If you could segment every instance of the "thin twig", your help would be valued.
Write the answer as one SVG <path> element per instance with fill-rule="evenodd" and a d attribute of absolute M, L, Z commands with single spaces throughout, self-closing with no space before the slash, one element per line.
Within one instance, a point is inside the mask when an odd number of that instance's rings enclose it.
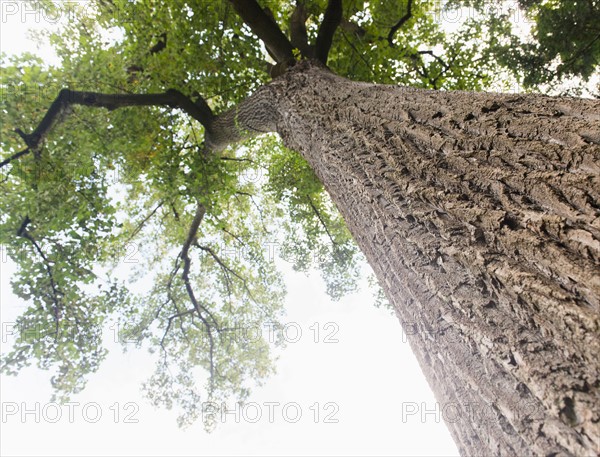
<path fill-rule="evenodd" d="M 307 198 L 310 206 L 318 218 L 320 222 L 327 234 L 334 247 L 338 245 L 338 244 L 333 238 L 329 230 L 318 209 L 317 209 L 309 195 L 306 195 Z"/>

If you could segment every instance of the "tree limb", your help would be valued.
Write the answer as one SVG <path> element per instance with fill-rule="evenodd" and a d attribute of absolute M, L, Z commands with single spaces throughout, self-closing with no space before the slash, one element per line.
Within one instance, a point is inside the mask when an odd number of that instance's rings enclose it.
<path fill-rule="evenodd" d="M 422 77 L 428 80 L 429 84 L 436 90 L 439 89 L 437 82 L 448 70 L 450 70 L 451 66 L 445 62 L 442 58 L 438 56 L 430 50 L 425 50 L 414 53 L 408 55 L 413 61 L 413 66 L 418 74 Z M 421 57 L 419 57 L 423 55 L 429 55 L 435 59 L 442 67 L 442 68 L 435 77 L 431 76 L 429 71 L 426 67 Z M 415 61 L 420 60 L 421 67 L 420 69 Z"/>
<path fill-rule="evenodd" d="M 320 26 L 315 46 L 315 58 L 326 65 L 328 56 L 332 43 L 334 34 L 342 18 L 342 0 L 329 0 L 327 8 L 325 12 L 323 20 Z"/>
<path fill-rule="evenodd" d="M 154 215 L 164 204 L 164 201 L 160 201 L 158 205 L 141 221 L 126 241 L 125 244 L 127 244 L 134 239 L 144 226 Z"/>
<path fill-rule="evenodd" d="M 318 209 L 313 202 L 309 195 L 306 195 L 307 198 L 310 206 L 313 211 L 316 215 L 318 219 L 323 227 L 333 246 L 336 247 L 338 243 L 335 241 L 328 228 L 327 225 L 322 217 L 322 216 Z"/>
<path fill-rule="evenodd" d="M 155 54 L 161 51 L 166 48 L 167 42 L 167 34 L 168 33 L 164 32 L 159 35 L 159 37 L 157 43 L 153 46 L 150 49 L 149 53 L 150 55 Z"/>
<path fill-rule="evenodd" d="M 236 191 L 234 195 L 240 195 L 248 197 L 257 210 L 264 230 L 266 234 L 270 233 L 264 221 L 263 210 L 262 212 L 261 208 L 256 202 L 252 194 L 251 194 L 247 192 L 240 191 Z"/>
<path fill-rule="evenodd" d="M 31 222 L 31 219 L 28 217 L 30 216 L 26 216 L 23 221 L 16 233 L 18 237 L 19 236 L 22 236 L 30 222 Z"/>
<path fill-rule="evenodd" d="M 562 72 L 567 68 L 572 67 L 574 63 L 579 57 L 587 52 L 594 44 L 594 43 L 600 39 L 600 34 L 597 34 L 592 40 L 580 49 L 568 59 L 563 62 L 560 66 L 557 73 L 558 75 Z"/>
<path fill-rule="evenodd" d="M 424 50 L 422 51 L 418 51 L 417 54 L 422 55 L 429 55 L 432 57 L 441 64 L 444 70 L 446 71 L 450 69 L 450 66 L 439 56 L 433 53 L 433 51 L 429 50 Z"/>
<path fill-rule="evenodd" d="M 190 280 L 189 276 L 191 265 L 191 260 L 189 256 L 189 250 L 191 246 L 196 240 L 197 231 L 205 214 L 205 207 L 200 203 L 198 203 L 195 215 L 189 230 L 188 235 L 182 249 L 180 256 L 184 264 L 182 275 L 188 295 L 199 317 L 207 332 L 209 341 L 210 382 L 212 386 L 214 382 L 214 373 L 215 369 L 214 360 L 214 338 L 211 330 L 211 326 L 204 316 L 203 311 L 207 312 L 216 326 L 217 331 L 219 329 L 216 321 L 210 312 L 200 305 L 195 296 Z"/>
<path fill-rule="evenodd" d="M 0 168 L 1 168 L 7 165 L 14 160 L 18 159 L 20 157 L 29 153 L 31 149 L 27 148 L 23 150 L 0 162 Z"/>
<path fill-rule="evenodd" d="M 148 55 L 156 54 L 160 52 L 167 47 L 167 34 L 168 33 L 164 32 L 159 35 L 157 43 L 150 48 Z M 129 75 L 128 80 L 130 83 L 134 82 L 137 78 L 139 73 L 141 73 L 145 70 L 142 66 L 133 64 L 127 67 L 126 71 Z"/>
<path fill-rule="evenodd" d="M 123 107 L 138 106 L 168 106 L 180 108 L 192 117 L 202 123 L 208 131 L 214 116 L 208 104 L 200 97 L 195 102 L 177 90 L 171 89 L 163 93 L 151 94 L 111 94 L 75 91 L 67 89 L 62 89 L 35 130 L 30 134 L 26 134 L 19 129 L 15 130 L 23 139 L 28 148 L 12 156 L 0 163 L 0 168 L 14 160 L 32 151 L 38 151 L 45 138 L 55 125 L 62 121 L 68 115 L 72 105 L 80 105 L 94 107 L 100 107 L 112 110 Z"/>
<path fill-rule="evenodd" d="M 61 300 L 59 295 L 64 295 L 59 289 L 56 283 L 52 267 L 48 258 L 44 253 L 40 246 L 27 229 L 27 225 L 32 221 L 27 215 L 17 232 L 17 235 L 26 239 L 31 243 L 35 250 L 42 259 L 50 284 L 52 292 L 53 313 L 55 324 L 56 337 L 58 338 L 61 307 Z"/>
<path fill-rule="evenodd" d="M 356 47 L 352 42 L 342 30 L 342 35 L 343 37 L 351 48 L 354 54 L 356 54 L 361 61 L 365 64 L 368 71 L 373 75 L 373 71 L 372 67 L 370 63 L 365 57 Z"/>
<path fill-rule="evenodd" d="M 278 26 L 273 20 L 260 6 L 256 0 L 229 0 L 240 17 L 263 42 L 268 50 L 273 56 L 277 63 L 283 64 L 294 61 L 293 48 L 290 42 Z"/>
<path fill-rule="evenodd" d="M 226 275 L 230 274 L 237 278 L 242 284 L 242 286 L 248 295 L 251 300 L 257 304 L 260 304 L 254 297 L 247 283 L 246 279 L 230 267 L 216 254 L 212 248 L 195 243 L 198 248 L 208 253 L 222 269 Z"/>
<path fill-rule="evenodd" d="M 170 329 L 172 325 L 172 321 L 177 318 L 180 318 L 193 313 L 196 312 L 196 308 L 192 308 L 181 312 L 179 312 L 169 317 L 168 318 L 167 326 L 163 335 L 160 342 L 160 345 L 164 353 L 166 354 L 166 349 L 164 345 L 164 342 Z"/>
<path fill-rule="evenodd" d="M 390 46 L 394 47 L 393 39 L 395 34 L 397 30 L 405 24 L 412 16 L 412 0 L 407 0 L 407 11 L 391 29 L 388 35 L 387 39 Z"/>
<path fill-rule="evenodd" d="M 307 13 L 302 2 L 298 1 L 290 19 L 290 37 L 292 46 L 298 49 L 304 58 L 313 58 L 313 49 L 309 44 L 307 31 L 306 27 Z"/>

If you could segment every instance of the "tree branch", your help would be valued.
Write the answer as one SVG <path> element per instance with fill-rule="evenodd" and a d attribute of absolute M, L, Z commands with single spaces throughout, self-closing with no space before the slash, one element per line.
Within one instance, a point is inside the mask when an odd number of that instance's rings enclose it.
<path fill-rule="evenodd" d="M 18 159 L 20 157 L 29 153 L 31 149 L 27 148 L 23 150 L 0 162 L 0 168 L 1 168 L 7 165 L 14 160 Z"/>
<path fill-rule="evenodd" d="M 55 322 L 56 337 L 58 338 L 61 306 L 60 302 L 61 302 L 59 295 L 64 295 L 59 289 L 56 283 L 52 267 L 48 258 L 44 253 L 40 246 L 30 233 L 27 230 L 27 225 L 32 221 L 27 215 L 17 232 L 17 235 L 26 239 L 32 244 L 35 250 L 42 259 L 50 284 L 52 292 L 53 314 Z"/>
<path fill-rule="evenodd" d="M 159 37 L 157 43 L 153 46 L 150 49 L 149 53 L 150 55 L 155 54 L 161 51 L 166 48 L 167 42 L 167 34 L 168 33 L 164 32 L 159 35 Z"/>
<path fill-rule="evenodd" d="M 213 249 L 207 246 L 203 246 L 195 242 L 195 244 L 198 248 L 208 253 L 222 269 L 226 276 L 230 273 L 238 279 L 242 284 L 242 286 L 248 295 L 251 300 L 257 304 L 260 304 L 254 297 L 247 283 L 246 279 L 230 267 L 215 253 Z"/>
<path fill-rule="evenodd" d="M 160 342 L 161 347 L 165 355 L 166 363 L 166 349 L 165 342 L 174 320 L 179 319 L 181 329 L 185 337 L 185 331 L 181 325 L 183 317 L 191 314 L 193 324 L 207 332 L 209 347 L 209 356 L 211 392 L 214 388 L 214 383 L 217 375 L 220 375 L 215 360 L 215 339 L 213 329 L 219 334 L 225 330 L 220 327 L 211 312 L 200 304 L 195 296 L 190 280 L 191 260 L 189 254 L 190 247 L 193 245 L 210 254 L 223 270 L 228 284 L 232 282 L 228 275 L 235 276 L 242 284 L 251 299 L 256 302 L 252 295 L 244 277 L 228 266 L 225 262 L 221 260 L 211 248 L 199 245 L 197 238 L 197 232 L 205 214 L 205 207 L 199 202 L 187 236 L 170 277 L 167 286 L 168 301 L 172 302 L 175 306 L 177 313 L 167 318 L 167 325 Z M 179 258 L 183 263 L 182 278 L 193 308 L 181 311 L 170 292 L 173 280 L 180 267 Z M 193 322 L 193 314 L 198 315 L 203 327 Z M 157 312 L 156 317 L 161 313 L 162 305 Z M 205 318 L 205 314 L 209 316 L 211 323 Z"/>
<path fill-rule="evenodd" d="M 35 130 L 30 134 L 26 134 L 19 129 L 15 130 L 23 139 L 27 146 L 26 149 L 6 159 L 0 163 L 0 168 L 14 160 L 32 151 L 38 151 L 45 138 L 55 125 L 62 121 L 69 113 L 72 105 L 81 105 L 93 107 L 100 107 L 112 110 L 123 107 L 138 106 L 167 106 L 180 108 L 192 117 L 202 123 L 207 130 L 209 130 L 214 116 L 208 104 L 200 96 L 195 102 L 177 90 L 171 89 L 163 93 L 151 94 L 111 94 L 75 91 L 67 89 L 62 89 Z"/>
<path fill-rule="evenodd" d="M 371 65 L 367 59 L 365 57 L 356 47 L 352 42 L 342 30 L 342 35 L 343 37 L 351 48 L 354 54 L 356 54 L 361 61 L 365 64 L 368 71 L 373 75 L 373 70 Z"/>
<path fill-rule="evenodd" d="M 422 50 L 408 55 L 413 60 L 413 66 L 416 72 L 422 77 L 428 80 L 429 84 L 436 90 L 439 89 L 437 83 L 440 78 L 449 70 L 450 70 L 451 66 L 445 62 L 442 58 L 438 56 L 430 50 Z M 426 67 L 421 57 L 419 57 L 423 55 L 429 55 L 435 59 L 442 67 L 442 68 L 435 77 L 431 76 L 429 71 Z M 421 68 L 419 68 L 417 64 L 417 60 L 421 61 L 420 62 Z"/>
<path fill-rule="evenodd" d="M 387 39 L 390 46 L 394 47 L 393 39 L 395 34 L 397 30 L 405 24 L 412 16 L 412 0 L 407 0 L 407 11 L 391 29 L 388 35 Z"/>
<path fill-rule="evenodd" d="M 26 216 L 23 221 L 16 233 L 18 237 L 19 236 L 22 236 L 30 222 L 31 222 L 31 219 L 28 217 L 30 216 Z"/>
<path fill-rule="evenodd" d="M 134 239 L 144 226 L 154 215 L 164 204 L 164 201 L 160 201 L 158 205 L 141 221 L 126 241 L 125 244 L 127 244 Z"/>
<path fill-rule="evenodd" d="M 191 260 L 189 256 L 189 250 L 192 244 L 195 243 L 198 229 L 205 214 L 205 207 L 200 203 L 198 203 L 195 215 L 189 230 L 188 235 L 182 249 L 180 256 L 184 264 L 182 274 L 182 278 L 184 282 L 187 293 L 199 317 L 207 332 L 209 341 L 210 382 L 212 387 L 214 380 L 214 373 L 215 369 L 214 360 L 214 338 L 211 330 L 211 326 L 204 316 L 203 310 L 211 317 L 218 331 L 218 324 L 212 315 L 207 309 L 200 305 L 195 296 L 190 280 L 189 276 L 191 265 Z"/>
<path fill-rule="evenodd" d="M 256 0 L 229 0 L 240 17 L 263 42 L 268 50 L 273 56 L 277 63 L 283 64 L 294 61 L 293 48 L 290 42 L 275 22 L 260 6 Z"/>
<path fill-rule="evenodd" d="M 167 326 L 163 335 L 160 342 L 160 345 L 164 353 L 166 354 L 166 349 L 164 345 L 164 342 L 170 329 L 172 325 L 172 321 L 177 318 L 180 318 L 190 314 L 196 312 L 196 308 L 192 308 L 181 312 L 179 312 L 169 317 L 168 318 Z"/>
<path fill-rule="evenodd" d="M 270 233 L 264 221 L 264 216 L 260 206 L 258 205 L 254 199 L 253 195 L 247 192 L 240 191 L 236 191 L 234 195 L 240 195 L 248 197 L 257 210 L 264 230 L 266 234 Z"/>
<path fill-rule="evenodd" d="M 290 37 L 292 46 L 298 49 L 305 58 L 313 58 L 313 50 L 308 41 L 308 36 L 306 27 L 307 13 L 302 2 L 298 1 L 290 19 Z"/>
<path fill-rule="evenodd" d="M 342 18 L 342 0 L 329 0 L 327 8 L 325 12 L 323 20 L 320 26 L 315 46 L 315 58 L 325 64 L 327 63 L 328 56 L 332 43 L 334 34 Z"/>
<path fill-rule="evenodd" d="M 309 195 L 306 195 L 307 198 L 310 206 L 313 211 L 316 215 L 318 219 L 323 227 L 333 246 L 336 247 L 338 243 L 335 241 L 330 232 L 327 226 L 318 209 L 313 202 Z"/>
<path fill-rule="evenodd" d="M 433 53 L 433 51 L 429 50 L 425 50 L 423 51 L 418 51 L 417 54 L 422 55 L 429 55 L 432 57 L 441 64 L 444 70 L 445 71 L 449 70 L 450 66 L 439 56 Z"/>
<path fill-rule="evenodd" d="M 594 44 L 594 43 L 600 39 L 600 34 L 597 34 L 593 39 L 568 59 L 563 62 L 560 66 L 557 73 L 558 75 L 562 72 L 567 68 L 571 67 L 574 63 L 579 57 L 587 52 Z"/>
<path fill-rule="evenodd" d="M 232 281 L 229 275 L 232 274 L 236 274 L 233 270 L 226 266 L 224 262 L 215 254 L 213 250 L 207 247 L 202 246 L 195 242 L 195 246 L 204 251 L 209 252 L 215 261 L 219 264 L 222 269 L 225 281 L 225 284 L 227 291 L 229 299 L 231 302 L 232 290 Z"/>

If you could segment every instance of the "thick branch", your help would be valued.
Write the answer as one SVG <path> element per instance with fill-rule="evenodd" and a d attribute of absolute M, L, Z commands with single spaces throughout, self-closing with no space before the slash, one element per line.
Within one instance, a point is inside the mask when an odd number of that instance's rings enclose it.
<path fill-rule="evenodd" d="M 393 39 L 396 32 L 401 27 L 412 17 L 412 0 L 408 0 L 407 5 L 407 11 L 391 29 L 388 35 L 387 39 L 390 46 L 392 47 L 394 46 Z"/>
<path fill-rule="evenodd" d="M 195 102 L 178 91 L 171 89 L 164 93 L 152 94 L 110 94 L 74 91 L 67 89 L 62 89 L 35 130 L 30 134 L 26 134 L 19 129 L 15 130 L 23 139 L 26 144 L 27 148 L 0 163 L 0 168 L 6 165 L 17 158 L 32 151 L 37 151 L 52 128 L 67 116 L 72 105 L 81 105 L 93 107 L 102 107 L 111 110 L 123 107 L 138 106 L 168 106 L 180 108 L 202 124 L 208 129 L 214 117 L 210 108 L 201 97 Z"/>
<path fill-rule="evenodd" d="M 315 58 L 326 65 L 328 56 L 332 43 L 334 34 L 342 18 L 342 0 L 329 0 L 327 8 L 324 15 L 324 18 L 320 26 L 315 47 Z"/>
<path fill-rule="evenodd" d="M 17 228 L 17 236 L 23 236 L 24 233 L 31 220 L 29 217 L 30 216 L 26 216 L 23 221 L 19 228 L 18 230 Z"/>
<path fill-rule="evenodd" d="M 263 42 L 268 50 L 274 57 L 277 63 L 285 63 L 294 61 L 293 48 L 290 42 L 275 22 L 260 6 L 255 0 L 230 0 L 236 11 L 242 19 Z"/>
<path fill-rule="evenodd" d="M 216 116 L 205 136 L 205 147 L 212 152 L 218 152 L 232 144 L 264 133 L 276 131 L 279 115 L 273 94 L 268 86 L 264 86 L 232 108 Z"/>
<path fill-rule="evenodd" d="M 167 34 L 168 33 L 165 32 L 161 33 L 157 42 L 150 50 L 149 53 L 150 55 L 155 54 L 161 51 L 166 48 L 167 42 Z"/>
<path fill-rule="evenodd" d="M 298 49 L 305 58 L 313 58 L 313 51 L 308 41 L 308 36 L 306 27 L 307 13 L 302 2 L 298 2 L 290 19 L 290 33 L 291 43 L 293 47 Z"/>

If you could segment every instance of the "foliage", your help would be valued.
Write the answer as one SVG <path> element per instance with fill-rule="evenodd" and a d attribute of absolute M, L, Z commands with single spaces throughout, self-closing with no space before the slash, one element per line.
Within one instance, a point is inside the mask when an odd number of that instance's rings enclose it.
<path fill-rule="evenodd" d="M 562 1 L 552 0 L 546 1 L 518 0 L 498 2 L 490 2 L 486 0 L 452 0 L 447 2 L 446 9 L 462 11 L 465 15 L 476 16 L 482 28 L 486 30 L 488 48 L 484 51 L 489 57 L 508 70 L 527 88 L 543 86 L 556 92 L 565 92 L 565 83 L 575 78 L 585 82 L 598 77 L 598 66 L 600 62 L 600 2 L 596 0 L 574 1 Z M 575 84 L 570 92 L 582 94 L 583 84 Z M 600 90 L 596 87 L 595 92 L 599 94 Z"/>
<path fill-rule="evenodd" d="M 68 117 L 54 127 L 39 154 L 26 155 L 1 168 L 0 241 L 19 268 L 12 284 L 14 293 L 31 304 L 16 324 L 21 333 L 11 352 L 2 357 L 2 372 L 14 374 L 34 361 L 42 368 L 54 370 L 53 385 L 61 401 L 80 391 L 106 355 L 102 330 L 111 323 L 119 325 L 121 339 L 158 352 L 156 372 L 143 387 L 154 404 L 179 407 L 182 425 L 198 418 L 201 399 L 246 398 L 253 383 L 263 381 L 273 370 L 273 345 L 263 338 L 249 338 L 247 332 L 281 319 L 284 288 L 274 260 L 275 249 L 299 271 L 321 270 L 329 295 L 336 300 L 355 289 L 362 259 L 342 219 L 306 162 L 272 136 L 263 136 L 214 156 L 202 153 L 204 127 L 181 111 L 160 107 L 131 107 L 110 111 L 76 106 Z M 33 129 L 61 88 L 112 93 L 156 93 L 175 88 L 194 100 L 200 93 L 217 114 L 239 102 L 269 80 L 266 50 L 226 1 L 199 2 L 139 0 L 101 0 L 70 5 L 70 17 L 59 32 L 48 34 L 61 60 L 60 67 L 50 67 L 32 55 L 1 57 L 0 146 L 5 159 L 24 147 L 14 128 Z M 597 68 L 600 40 L 588 38 L 599 22 L 597 2 L 520 2 L 536 22 L 534 43 L 526 43 L 514 34 L 505 15 L 484 11 L 483 2 L 448 2 L 445 8 L 472 7 L 480 13 L 449 31 L 436 0 L 412 3 L 412 15 L 388 43 L 389 28 L 407 12 L 408 1 L 344 1 L 343 19 L 333 41 L 328 64 L 334 71 L 349 78 L 438 89 L 484 90 L 500 78 L 494 69 L 498 61 L 531 85 L 570 75 L 589 78 Z M 308 41 L 315 42 L 326 0 L 304 1 Z M 269 0 L 262 2 L 287 34 L 294 2 Z M 206 211 L 197 233 L 189 233 L 200 203 Z M 50 14 L 63 4 L 43 1 L 36 4 Z M 553 74 L 549 68 L 558 55 L 561 62 Z M 571 21 L 582 27 L 564 26 Z"/>

